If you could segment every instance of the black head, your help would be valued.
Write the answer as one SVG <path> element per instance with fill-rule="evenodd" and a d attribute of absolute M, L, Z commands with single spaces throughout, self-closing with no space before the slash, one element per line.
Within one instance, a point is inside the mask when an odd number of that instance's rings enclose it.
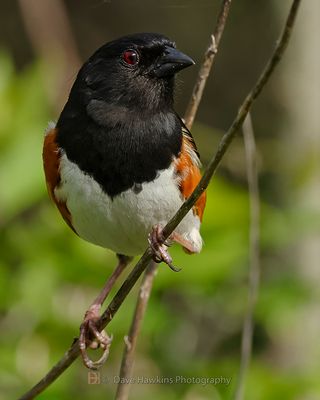
<path fill-rule="evenodd" d="M 73 89 L 75 96 L 79 96 L 79 90 L 84 94 L 87 100 L 95 99 L 120 106 L 132 108 L 136 105 L 145 109 L 163 109 L 164 105 L 172 107 L 173 98 L 174 74 L 194 63 L 192 59 L 175 48 L 175 44 L 163 35 L 152 33 L 141 33 L 126 36 L 105 44 L 94 53 L 84 65 L 80 71 Z"/>
<path fill-rule="evenodd" d="M 82 67 L 76 79 L 67 102 L 57 124 L 57 140 L 59 147 L 65 151 L 69 159 L 77 164 L 81 170 L 92 176 L 110 196 L 114 196 L 132 187 L 154 180 L 159 170 L 167 168 L 180 151 L 182 143 L 182 122 L 173 109 L 173 90 L 175 73 L 194 63 L 191 58 L 176 50 L 174 43 L 162 35 L 149 33 L 143 33 L 124 37 L 106 44 L 96 51 Z"/>

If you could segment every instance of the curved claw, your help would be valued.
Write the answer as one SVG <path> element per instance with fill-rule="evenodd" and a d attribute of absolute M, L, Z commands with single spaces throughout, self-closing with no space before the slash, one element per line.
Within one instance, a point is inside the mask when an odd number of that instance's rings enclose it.
<path fill-rule="evenodd" d="M 108 337 L 104 331 L 100 332 L 97 328 L 95 324 L 95 318 L 91 316 L 93 312 L 90 309 L 86 314 L 85 319 L 80 328 L 79 344 L 79 348 L 81 353 L 83 362 L 86 367 L 90 369 L 96 370 L 100 368 L 105 362 L 109 354 L 109 351 L 112 340 L 112 336 Z M 98 360 L 94 361 L 89 358 L 87 351 L 87 343 L 89 343 L 89 347 L 95 348 L 100 347 L 103 349 L 102 355 Z M 90 343 L 89 339 L 91 333 L 94 337 L 94 340 Z M 90 317 L 87 316 L 90 314 Z"/>
<path fill-rule="evenodd" d="M 86 346 L 84 346 L 84 348 L 79 344 L 83 362 L 88 369 L 96 370 L 100 368 L 106 361 L 108 357 L 109 353 L 109 347 L 106 347 L 104 350 L 102 355 L 98 360 L 94 361 L 90 359 L 88 355 L 86 350 Z"/>
<path fill-rule="evenodd" d="M 164 239 L 162 232 L 162 228 L 158 225 L 155 225 L 149 235 L 148 240 L 151 249 L 153 253 L 153 260 L 158 263 L 163 262 L 169 266 L 172 271 L 178 272 L 182 269 L 175 267 L 172 263 L 172 259 L 167 249 L 168 246 L 170 246 L 170 242 Z"/>
<path fill-rule="evenodd" d="M 176 267 L 172 264 L 167 264 L 172 271 L 176 272 L 180 272 L 182 269 L 183 268 Z"/>

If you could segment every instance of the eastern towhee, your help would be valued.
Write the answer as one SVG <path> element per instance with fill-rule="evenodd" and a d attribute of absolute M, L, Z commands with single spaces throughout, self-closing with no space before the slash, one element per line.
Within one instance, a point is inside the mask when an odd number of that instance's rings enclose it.
<path fill-rule="evenodd" d="M 142 33 L 126 36 L 103 45 L 84 64 L 78 74 L 70 93 L 69 98 L 55 126 L 50 124 L 45 137 L 43 155 L 45 175 L 49 193 L 66 222 L 75 233 L 89 242 L 112 250 L 118 255 L 119 264 L 87 312 L 80 330 L 80 346 L 85 364 L 90 368 L 98 367 L 107 355 L 111 339 L 96 329 L 95 322 L 99 317 L 99 311 L 114 282 L 131 259 L 145 250 L 148 239 L 156 261 L 163 261 L 173 268 L 171 258 L 161 235 L 161 229 L 191 193 L 200 180 L 199 157 L 194 140 L 181 119 L 174 110 L 174 74 L 194 63 L 192 59 L 175 48 L 175 44 L 163 35 L 151 33 Z M 199 253 L 203 244 L 199 231 L 206 200 L 204 193 L 169 238 L 180 244 L 189 253 Z M 86 353 L 86 344 L 91 334 L 105 350 L 103 357 L 97 362 L 91 362 Z"/>

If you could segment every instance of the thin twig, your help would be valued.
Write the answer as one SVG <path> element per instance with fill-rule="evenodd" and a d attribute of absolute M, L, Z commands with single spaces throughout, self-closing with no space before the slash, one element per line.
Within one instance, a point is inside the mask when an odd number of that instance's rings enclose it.
<path fill-rule="evenodd" d="M 197 200 L 207 187 L 210 181 L 221 161 L 221 160 L 236 134 L 241 127 L 246 116 L 250 110 L 252 104 L 260 94 L 262 90 L 272 74 L 275 68 L 279 63 L 289 42 L 297 13 L 301 0 L 293 0 L 286 22 L 284 29 L 278 41 L 274 51 L 271 57 L 268 61 L 262 73 L 254 86 L 241 105 L 237 115 L 228 131 L 223 136 L 218 146 L 216 153 L 207 166 L 200 182 L 187 200 L 183 204 L 173 218 L 168 222 L 163 231 L 164 238 L 167 238 L 193 206 Z"/>
<path fill-rule="evenodd" d="M 129 334 L 125 339 L 125 345 L 120 372 L 120 382 L 118 385 L 116 395 L 116 400 L 124 400 L 128 398 L 130 387 L 130 379 L 133 366 L 136 345 L 141 326 L 145 313 L 152 288 L 153 282 L 157 269 L 157 264 L 152 261 L 146 270 L 142 284 L 140 288 L 133 319 L 130 329 Z"/>
<path fill-rule="evenodd" d="M 199 184 L 188 199 L 184 203 L 172 219 L 168 222 L 163 231 L 164 238 L 168 238 L 169 236 L 192 207 L 203 192 L 207 187 L 219 164 L 223 156 L 240 128 L 254 101 L 259 95 L 281 59 L 288 44 L 292 31 L 297 13 L 301 0 L 293 0 L 286 22 L 285 27 L 274 51 L 265 68 L 256 83 L 243 102 L 237 115 L 230 128 L 224 135 L 221 140 L 217 151 L 209 163 Z M 103 314 L 98 322 L 98 326 L 100 330 L 106 327 L 120 307 L 126 297 L 151 260 L 151 252 L 148 247 L 147 249 L 118 291 Z M 75 341 L 71 347 L 61 360 L 52 368 L 46 376 L 29 391 L 20 398 L 25 400 L 32 399 L 38 394 L 42 392 L 65 371 L 79 355 L 79 350 L 78 341 Z"/>
<path fill-rule="evenodd" d="M 130 273 L 118 291 L 109 304 L 107 308 L 98 322 L 99 329 L 101 330 L 108 325 L 129 293 L 151 260 L 152 258 L 150 249 L 148 247 L 147 249 Z M 41 393 L 61 375 L 77 358 L 80 354 L 79 343 L 76 339 L 65 354 L 41 380 L 32 388 L 21 397 L 20 400 L 31 400 Z"/>
<path fill-rule="evenodd" d="M 192 127 L 195 117 L 198 108 L 201 100 L 206 83 L 207 79 L 209 75 L 216 56 L 225 25 L 229 12 L 232 0 L 222 0 L 220 11 L 217 20 L 216 27 L 213 34 L 211 36 L 211 40 L 207 49 L 204 56 L 204 60 L 199 71 L 197 80 L 192 93 L 185 115 L 185 123 L 189 130 Z"/>
<path fill-rule="evenodd" d="M 249 242 L 250 253 L 249 272 L 248 294 L 247 307 L 244 319 L 242 334 L 241 355 L 239 374 L 234 397 L 235 400 L 240 400 L 244 399 L 245 379 L 251 357 L 254 325 L 253 316 L 258 294 L 260 273 L 260 203 L 257 166 L 256 153 L 256 147 L 254 133 L 250 113 L 248 113 L 243 125 L 243 132 L 246 158 L 247 174 L 250 208 L 250 219 Z"/>
<path fill-rule="evenodd" d="M 198 76 L 184 117 L 187 127 L 191 130 L 195 118 L 202 96 L 202 94 L 212 67 L 215 55 L 217 54 L 218 48 L 230 8 L 231 0 L 223 0 L 221 6 L 213 36 L 211 34 L 211 42 L 205 53 L 203 62 L 200 68 Z M 148 293 L 143 299 L 139 296 L 133 318 L 129 335 L 129 343 L 135 343 L 129 347 L 127 342 L 124 350 L 120 372 L 120 378 L 116 395 L 116 400 L 125 400 L 129 398 L 130 385 L 129 383 L 133 367 L 134 355 L 138 336 L 142 322 L 144 311 L 141 316 L 141 306 L 145 310 L 151 293 L 156 269 L 157 265 L 155 263 L 154 268 L 147 268 L 142 285 L 143 288 L 148 281 Z"/>

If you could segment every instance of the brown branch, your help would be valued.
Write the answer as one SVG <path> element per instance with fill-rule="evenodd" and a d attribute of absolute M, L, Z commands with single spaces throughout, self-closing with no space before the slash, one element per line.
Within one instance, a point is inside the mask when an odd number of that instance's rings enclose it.
<path fill-rule="evenodd" d="M 240 369 L 234 396 L 234 400 L 241 400 L 244 398 L 245 378 L 251 358 L 254 325 L 253 316 L 258 294 L 260 273 L 260 203 L 257 166 L 256 153 L 256 147 L 254 133 L 250 113 L 249 113 L 244 121 L 243 128 L 244 141 L 246 158 L 247 174 L 250 208 L 250 220 L 249 243 L 250 252 L 249 273 L 248 294 L 247 307 L 244 319 L 242 334 L 241 353 Z"/>
<path fill-rule="evenodd" d="M 184 203 L 172 219 L 168 222 L 163 231 L 164 238 L 167 238 L 193 206 L 197 200 L 207 187 L 210 181 L 221 161 L 221 160 L 237 132 L 241 127 L 246 116 L 250 110 L 252 104 L 260 94 L 282 57 L 290 39 L 298 9 L 301 0 L 293 0 L 286 22 L 284 29 L 273 53 L 256 83 L 241 105 L 237 115 L 228 131 L 224 135 L 219 143 L 217 151 L 208 164 L 200 182 L 190 196 Z"/>
<path fill-rule="evenodd" d="M 195 85 L 184 117 L 186 126 L 191 130 L 195 117 L 198 108 L 201 100 L 206 83 L 207 79 L 209 75 L 216 56 L 225 25 L 229 12 L 232 0 L 222 0 L 221 8 L 217 20 L 216 27 L 213 34 L 211 36 L 211 40 L 207 49 L 204 56 L 204 60 L 199 71 L 197 80 Z"/>
<path fill-rule="evenodd" d="M 249 93 L 243 102 L 236 117 L 228 131 L 224 134 L 216 152 L 209 163 L 199 184 L 188 199 L 184 203 L 172 219 L 168 222 L 163 231 L 165 238 L 169 236 L 192 207 L 203 192 L 207 187 L 219 164 L 223 156 L 240 128 L 254 101 L 259 95 L 275 69 L 282 57 L 290 39 L 295 20 L 301 0 L 293 0 L 285 25 L 284 29 L 273 53 L 261 75 L 253 88 Z M 111 301 L 109 305 L 99 320 L 99 328 L 102 330 L 111 320 L 138 279 L 146 268 L 151 259 L 151 253 L 149 247 L 147 249 Z M 79 355 L 78 341 L 75 341 L 68 351 L 63 357 L 49 372 L 46 376 L 29 391 L 20 398 L 25 400 L 32 399 L 38 394 L 42 392 L 65 371 Z"/>
<path fill-rule="evenodd" d="M 200 67 L 199 74 L 193 89 L 189 104 L 184 117 L 187 127 L 191 130 L 202 96 L 202 94 L 212 67 L 215 55 L 217 54 L 218 48 L 227 18 L 231 3 L 231 0 L 223 0 L 221 6 L 213 36 L 211 34 L 211 42 L 205 53 L 203 62 Z M 138 298 L 136 309 L 133 318 L 129 336 L 130 342 L 134 344 L 129 349 L 128 344 L 125 345 L 120 372 L 120 379 L 117 390 L 116 399 L 121 400 L 125 400 L 129 398 L 130 385 L 129 383 L 133 367 L 134 355 L 138 336 L 144 313 L 141 315 L 140 307 L 146 308 L 152 289 L 154 277 L 157 265 L 154 265 L 154 268 L 147 268 L 142 285 L 143 288 L 146 282 L 148 282 L 148 294 L 142 299 Z"/>
<path fill-rule="evenodd" d="M 149 248 L 147 249 L 130 273 L 118 291 L 113 298 L 105 311 L 99 321 L 98 327 L 101 330 L 108 325 L 129 293 L 151 260 L 151 252 Z M 41 393 L 52 383 L 76 360 L 80 353 L 78 342 L 76 339 L 65 354 L 41 380 L 32 388 L 21 397 L 20 400 L 31 400 Z"/>
<path fill-rule="evenodd" d="M 140 288 L 135 310 L 130 329 L 129 334 L 125 339 L 125 345 L 120 372 L 120 381 L 117 388 L 116 396 L 116 400 L 123 400 L 127 399 L 129 395 L 130 385 L 129 383 L 132 371 L 137 340 L 148 303 L 153 284 L 154 279 L 157 269 L 157 265 L 155 262 L 151 262 L 146 270 L 142 284 Z"/>

